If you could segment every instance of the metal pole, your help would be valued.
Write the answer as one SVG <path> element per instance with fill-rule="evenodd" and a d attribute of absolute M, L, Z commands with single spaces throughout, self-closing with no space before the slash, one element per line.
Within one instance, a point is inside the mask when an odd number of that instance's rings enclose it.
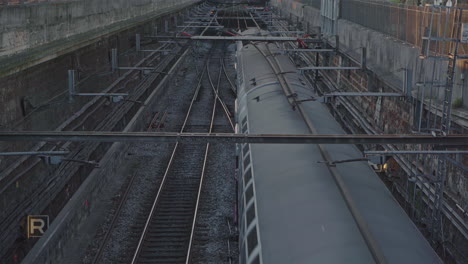
<path fill-rule="evenodd" d="M 411 97 L 412 89 L 412 70 L 410 69 L 406 69 L 404 70 L 405 74 L 405 90 L 407 97 Z"/>
<path fill-rule="evenodd" d="M 70 153 L 69 151 L 41 151 L 37 152 L 0 152 L 0 156 L 19 156 L 32 155 L 30 156 L 37 155 L 51 156 L 58 155 L 66 155 Z"/>
<path fill-rule="evenodd" d="M 141 50 L 141 36 L 140 34 L 136 34 L 136 50 L 137 52 Z"/>
<path fill-rule="evenodd" d="M 426 86 L 423 86 L 422 89 L 421 97 L 420 102 L 419 113 L 418 130 L 420 132 L 421 132 L 422 120 L 423 112 L 424 108 L 423 107 L 424 103 L 424 99 Z"/>
<path fill-rule="evenodd" d="M 365 135 L 355 134 L 325 135 L 291 135 L 261 134 L 209 133 L 184 133 L 162 132 L 151 133 L 143 132 L 114 132 L 92 131 L 0 131 L 0 141 L 71 141 L 78 142 L 83 141 L 106 142 L 140 142 L 144 141 L 163 142 L 177 142 L 194 144 L 207 143 L 237 143 L 280 144 L 437 144 L 460 146 L 468 146 L 468 135 L 463 134 L 459 135 L 438 136 L 426 135 Z"/>
<path fill-rule="evenodd" d="M 68 70 L 68 81 L 69 99 L 69 103 L 73 103 L 74 101 L 74 95 L 76 94 L 75 85 L 75 70 Z"/>
<path fill-rule="evenodd" d="M 118 68 L 118 56 L 117 49 L 112 49 L 111 52 L 111 60 L 112 72 L 115 72 Z"/>
<path fill-rule="evenodd" d="M 362 69 L 366 69 L 367 59 L 367 51 L 366 47 L 362 47 L 361 62 L 361 67 Z"/>

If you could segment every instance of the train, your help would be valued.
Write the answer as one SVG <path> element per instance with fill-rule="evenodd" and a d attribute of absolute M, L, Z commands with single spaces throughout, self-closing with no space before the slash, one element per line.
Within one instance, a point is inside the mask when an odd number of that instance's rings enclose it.
<path fill-rule="evenodd" d="M 359 161 L 330 164 L 331 161 L 352 160 L 362 158 L 362 152 L 354 145 L 269 144 L 237 144 L 238 166 L 237 170 L 238 192 L 239 264 L 272 264 L 317 263 L 321 264 L 354 263 L 436 264 L 443 263 L 431 246 L 398 203 L 367 161 Z M 314 126 L 313 132 L 319 134 L 346 134 L 342 128 L 322 102 L 311 100 L 316 96 L 304 76 L 298 73 L 295 65 L 276 42 L 237 42 L 236 60 L 237 82 L 236 116 L 236 133 L 249 134 L 280 134 L 287 135 L 312 134 L 310 126 Z M 267 35 L 260 29 L 248 28 L 242 35 Z M 300 109 L 291 104 L 291 97 L 300 102 Z M 285 84 L 294 91 L 294 95 L 286 94 Z"/>

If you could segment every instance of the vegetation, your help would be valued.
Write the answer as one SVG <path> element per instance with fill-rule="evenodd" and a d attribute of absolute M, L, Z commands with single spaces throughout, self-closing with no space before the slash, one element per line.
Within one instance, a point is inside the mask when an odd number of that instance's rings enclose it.
<path fill-rule="evenodd" d="M 452 103 L 453 108 L 461 108 L 463 105 L 463 100 L 462 98 L 458 98 L 454 100 L 453 105 Z"/>

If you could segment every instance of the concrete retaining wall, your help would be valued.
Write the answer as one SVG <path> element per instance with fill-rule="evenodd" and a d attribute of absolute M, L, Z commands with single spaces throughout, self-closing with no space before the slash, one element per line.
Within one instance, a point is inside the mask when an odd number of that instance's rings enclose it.
<path fill-rule="evenodd" d="M 69 38 L 78 34 L 102 28 L 120 21 L 125 21 L 133 18 L 140 17 L 185 3 L 191 1 L 183 0 L 80 0 L 77 1 L 61 3 L 46 3 L 37 5 L 9 6 L 0 8 L 0 56 L 9 55 L 16 53 L 25 49 L 65 38 Z"/>
<path fill-rule="evenodd" d="M 0 77 L 9 75 L 69 53 L 75 50 L 92 44 L 104 38 L 147 22 L 156 17 L 198 2 L 198 0 L 78 0 L 73 2 L 57 3 L 47 3 L 35 5 L 17 6 L 4 7 L 0 8 Z"/>

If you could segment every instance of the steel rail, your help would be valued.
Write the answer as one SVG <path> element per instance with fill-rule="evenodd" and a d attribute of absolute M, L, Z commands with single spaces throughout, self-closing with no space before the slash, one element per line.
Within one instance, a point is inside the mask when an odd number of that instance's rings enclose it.
<path fill-rule="evenodd" d="M 143 246 L 143 241 L 145 240 L 150 224 L 159 201 L 170 171 L 174 162 L 175 156 L 178 150 L 179 142 L 176 142 L 172 152 L 160 185 L 158 189 L 157 193 L 152 205 L 146 221 L 141 235 L 136 248 L 132 259 L 131 264 L 136 264 Z M 199 80 L 197 83 L 197 87 L 193 95 L 183 123 L 179 133 L 183 133 L 187 124 L 189 118 L 194 104 L 198 97 L 201 85 L 200 85 L 204 75 L 205 70 L 203 66 L 203 69 L 199 74 Z M 208 60 L 204 63 L 208 63 Z"/>
<path fill-rule="evenodd" d="M 191 253 L 197 220 L 198 212 L 203 183 L 208 159 L 208 155 L 210 147 L 210 143 L 207 143 L 206 146 L 203 163 L 202 169 L 200 177 L 200 181 L 198 190 L 197 195 L 195 208 L 194 215 L 192 223 L 191 230 L 185 264 L 189 264 L 191 259 Z M 218 79 L 215 91 L 215 98 L 213 102 L 212 112 L 209 130 L 209 133 L 212 133 L 213 130 L 216 111 L 217 100 L 219 96 L 218 94 L 220 82 L 222 71 L 221 67 L 219 70 Z M 209 77 L 209 69 L 207 69 Z M 211 83 L 211 78 L 210 81 Z"/>
<path fill-rule="evenodd" d="M 136 177 L 136 173 L 133 173 L 128 184 L 123 196 L 122 196 L 121 200 L 111 221 L 110 226 L 103 239 L 103 242 L 101 243 L 95 256 L 92 263 L 99 263 L 102 257 L 104 250 L 105 245 L 106 245 L 110 238 L 111 232 L 114 228 L 117 220 L 121 213 L 124 203 L 127 201 L 128 195 L 133 186 L 134 181 Z"/>
<path fill-rule="evenodd" d="M 172 152 L 160 185 L 150 211 L 138 243 L 133 257 L 131 263 L 133 264 L 137 263 L 138 258 L 142 248 L 143 242 L 146 237 L 149 226 L 152 219 L 166 181 L 168 177 L 169 172 L 172 166 L 179 144 L 177 141 Z M 191 110 L 198 94 L 198 90 L 196 90 L 192 98 L 189 108 L 185 117 L 184 122 L 180 130 L 181 134 L 185 129 L 186 124 L 191 112 Z M 200 75 L 201 79 L 203 75 L 203 71 Z"/>
<path fill-rule="evenodd" d="M 236 87 L 232 82 L 228 74 L 226 69 L 225 64 L 224 58 L 222 58 L 222 67 L 227 80 L 230 85 L 231 89 L 234 93 L 235 94 L 237 94 Z"/>
<path fill-rule="evenodd" d="M 104 249 L 108 242 L 110 238 L 111 233 L 115 226 L 115 224 L 120 215 L 123 206 L 128 199 L 128 195 L 133 186 L 134 181 L 137 175 L 135 172 L 131 177 L 123 196 L 120 201 L 117 209 L 113 217 L 109 227 L 98 249 L 98 251 L 93 259 L 93 263 L 97 263 L 101 260 Z M 176 67 L 182 60 L 186 55 L 188 51 L 187 49 L 178 60 L 171 67 L 169 71 L 171 74 L 175 71 Z M 147 129 L 147 133 L 151 130 L 153 125 L 157 120 L 160 115 L 159 111 L 151 120 L 149 125 Z M 167 115 L 166 110 L 161 117 L 159 122 L 155 129 L 159 129 L 161 124 Z M 155 90 L 160 90 L 165 81 L 163 79 L 155 89 Z"/>
<path fill-rule="evenodd" d="M 231 118 L 232 114 L 229 111 L 225 104 L 221 98 L 218 93 L 218 89 L 216 89 L 212 81 L 211 76 L 209 72 L 208 65 L 207 66 L 207 74 L 209 81 L 210 85 L 212 88 L 216 96 L 215 95 L 215 100 L 218 100 L 221 105 L 228 120 L 233 130 L 235 129 L 235 127 L 233 123 Z M 221 66 L 220 69 L 221 71 Z"/>
<path fill-rule="evenodd" d="M 142 248 L 143 242 L 146 237 L 149 225 L 152 219 L 154 213 L 156 209 L 156 206 L 161 195 L 162 190 L 165 183 L 167 179 L 167 176 L 172 165 L 178 146 L 179 142 L 178 144 L 177 142 L 171 154 L 171 156 L 167 166 L 161 183 L 156 196 L 153 203 L 147 219 L 141 236 L 136 249 L 133 257 L 131 263 L 134 264 L 136 263 Z"/>

